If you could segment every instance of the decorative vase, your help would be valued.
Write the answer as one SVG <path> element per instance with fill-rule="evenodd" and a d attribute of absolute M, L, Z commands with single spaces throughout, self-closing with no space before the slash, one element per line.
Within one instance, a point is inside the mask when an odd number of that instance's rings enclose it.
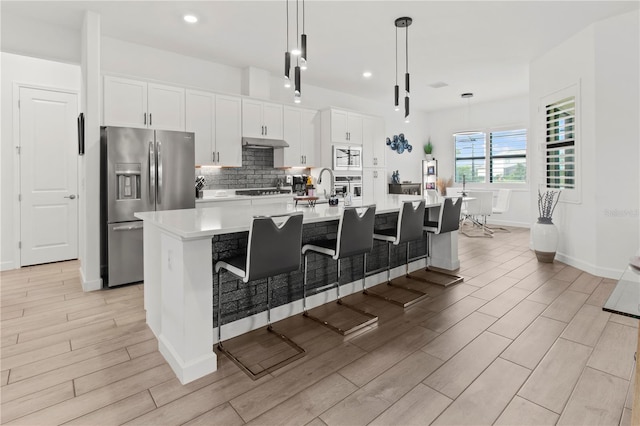
<path fill-rule="evenodd" d="M 533 226 L 531 232 L 532 232 L 534 251 L 539 262 L 552 263 L 556 254 L 559 238 L 559 234 L 556 225 L 552 222 L 551 218 L 538 218 L 538 221 Z"/>

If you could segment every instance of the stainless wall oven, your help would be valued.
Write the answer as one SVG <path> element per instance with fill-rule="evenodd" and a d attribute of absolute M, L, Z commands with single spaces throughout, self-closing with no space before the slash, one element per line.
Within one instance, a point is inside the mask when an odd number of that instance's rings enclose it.
<path fill-rule="evenodd" d="M 358 171 L 362 170 L 362 146 L 347 146 L 333 145 L 333 171 Z"/>

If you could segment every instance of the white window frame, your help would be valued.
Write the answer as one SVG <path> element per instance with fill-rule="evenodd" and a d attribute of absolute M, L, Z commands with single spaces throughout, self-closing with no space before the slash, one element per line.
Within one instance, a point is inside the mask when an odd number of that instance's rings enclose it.
<path fill-rule="evenodd" d="M 483 133 L 485 136 L 485 154 L 484 158 L 486 171 L 484 181 L 482 182 L 468 182 L 467 185 L 479 187 L 486 187 L 497 188 L 501 187 L 515 189 L 524 189 L 528 188 L 530 177 L 530 168 L 531 164 L 530 157 L 530 132 L 528 126 L 521 124 L 511 124 L 513 125 L 494 126 L 476 130 L 472 133 Z M 527 146 L 525 155 L 526 163 L 526 174 L 525 181 L 521 182 L 490 182 L 491 160 L 491 154 L 490 137 L 491 133 L 498 132 L 509 131 L 510 130 L 525 130 L 527 135 Z M 456 167 L 456 145 L 455 136 L 463 133 L 455 133 L 452 135 L 454 147 L 454 156 L 453 160 L 454 180 L 457 176 Z M 456 184 L 462 184 L 462 182 L 455 181 Z"/>
<path fill-rule="evenodd" d="M 581 153 L 581 117 L 580 84 L 579 82 L 541 98 L 538 107 L 538 146 L 540 166 L 537 169 L 539 186 L 540 190 L 551 189 L 558 189 L 556 188 L 547 186 L 547 144 L 546 136 L 547 130 L 547 116 L 546 107 L 567 98 L 574 97 L 575 112 L 574 125 L 574 179 L 575 183 L 574 188 L 570 189 L 565 188 L 561 189 L 562 194 L 559 202 L 572 203 L 578 204 L 581 203 L 582 172 Z"/>

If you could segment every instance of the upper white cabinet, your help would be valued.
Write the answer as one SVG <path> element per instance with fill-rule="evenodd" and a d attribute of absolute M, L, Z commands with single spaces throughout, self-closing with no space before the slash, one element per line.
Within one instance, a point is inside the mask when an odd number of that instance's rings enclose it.
<path fill-rule="evenodd" d="M 103 96 L 104 100 L 104 125 L 145 128 L 181 131 L 185 131 L 185 90 L 182 88 L 111 76 L 105 76 Z"/>
<path fill-rule="evenodd" d="M 232 167 L 241 167 L 242 163 L 241 128 L 241 99 L 237 97 L 220 95 L 214 93 L 191 90 L 186 90 L 186 130 L 195 134 L 195 165 L 216 165 Z"/>
<path fill-rule="evenodd" d="M 249 137 L 267 139 L 283 139 L 283 106 L 278 104 L 249 99 L 242 99 L 242 136 Z"/>
<path fill-rule="evenodd" d="M 331 139 L 334 142 L 349 144 L 363 144 L 363 116 L 359 114 L 331 108 L 330 113 Z"/>
<path fill-rule="evenodd" d="M 381 117 L 364 116 L 363 119 L 363 167 L 384 167 L 386 164 L 386 154 L 389 149 L 386 145 L 384 121 Z"/>
<path fill-rule="evenodd" d="M 293 107 L 284 106 L 283 111 L 284 135 L 283 139 L 290 145 L 286 148 L 278 148 L 274 150 L 274 167 L 314 167 L 316 164 L 317 136 L 317 111 Z"/>

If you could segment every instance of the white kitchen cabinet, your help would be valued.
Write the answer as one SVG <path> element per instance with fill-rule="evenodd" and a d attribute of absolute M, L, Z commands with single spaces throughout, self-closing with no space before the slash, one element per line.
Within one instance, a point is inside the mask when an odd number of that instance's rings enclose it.
<path fill-rule="evenodd" d="M 217 160 L 218 165 L 233 167 L 242 167 L 242 147 L 241 143 L 242 131 L 242 103 L 241 98 L 232 96 L 222 95 L 216 95 L 215 122 L 215 134 L 216 148 L 218 153 Z"/>
<path fill-rule="evenodd" d="M 384 124 L 384 120 L 380 117 L 366 116 L 363 119 L 363 167 L 382 167 L 386 166 L 386 155 L 389 148 L 386 144 Z"/>
<path fill-rule="evenodd" d="M 181 88 L 112 76 L 105 76 L 103 90 L 103 125 L 181 131 L 185 131 L 185 90 Z"/>
<path fill-rule="evenodd" d="M 386 168 L 363 168 L 363 203 L 374 203 L 383 200 L 387 194 L 387 183 Z"/>
<path fill-rule="evenodd" d="M 331 108 L 330 113 L 331 139 L 333 142 L 349 144 L 362 144 L 363 138 L 363 116 L 357 113 L 350 112 Z"/>
<path fill-rule="evenodd" d="M 271 103 L 250 99 L 242 99 L 242 136 L 247 137 L 267 139 L 283 139 L 283 106 L 280 104 Z"/>
<path fill-rule="evenodd" d="M 276 148 L 274 151 L 274 167 L 314 167 L 316 159 L 317 139 L 316 135 L 317 111 L 293 107 L 285 106 L 283 110 L 284 140 L 290 145 L 286 148 Z"/>
<path fill-rule="evenodd" d="M 237 97 L 219 95 L 209 92 L 186 90 L 186 130 L 195 133 L 195 165 L 217 165 L 231 167 L 241 167 L 242 163 L 241 128 L 241 99 Z"/>

